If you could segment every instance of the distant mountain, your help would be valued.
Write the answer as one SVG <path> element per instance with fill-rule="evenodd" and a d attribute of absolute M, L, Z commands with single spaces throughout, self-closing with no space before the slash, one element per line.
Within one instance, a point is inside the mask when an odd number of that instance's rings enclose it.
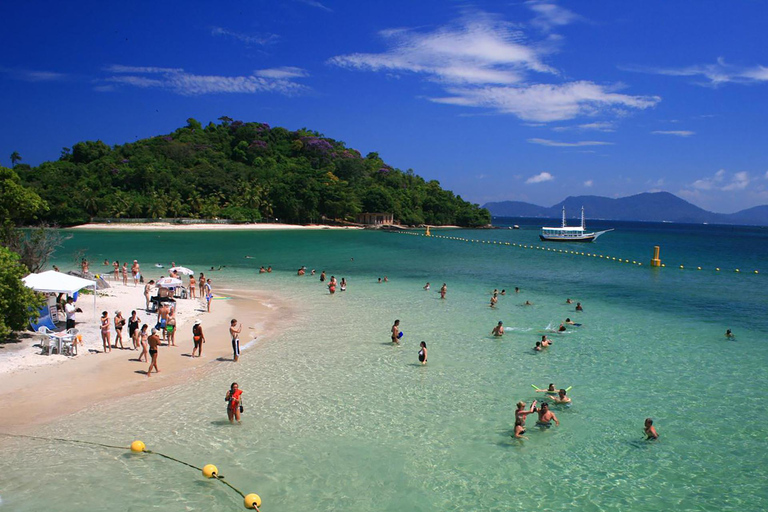
<path fill-rule="evenodd" d="M 550 207 L 543 207 L 523 202 L 515 201 L 489 202 L 483 206 L 495 217 L 526 217 L 559 218 L 564 207 L 569 218 L 577 218 L 583 205 L 587 218 L 607 220 L 662 222 L 731 224 L 768 226 L 768 205 L 755 207 L 731 214 L 722 214 L 706 211 L 668 192 L 655 193 L 643 193 L 618 199 L 596 196 L 584 196 L 568 197 L 563 201 Z"/>

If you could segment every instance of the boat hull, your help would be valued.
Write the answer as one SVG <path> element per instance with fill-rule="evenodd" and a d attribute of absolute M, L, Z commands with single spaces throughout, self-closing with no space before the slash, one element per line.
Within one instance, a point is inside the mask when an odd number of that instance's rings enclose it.
<path fill-rule="evenodd" d="M 539 235 L 541 241 L 564 242 L 594 242 L 598 236 L 594 234 L 575 237 L 559 237 L 551 236 Z"/>

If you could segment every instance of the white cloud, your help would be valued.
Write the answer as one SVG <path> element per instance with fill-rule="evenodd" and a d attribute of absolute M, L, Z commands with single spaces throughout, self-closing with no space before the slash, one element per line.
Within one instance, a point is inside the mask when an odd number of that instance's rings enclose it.
<path fill-rule="evenodd" d="M 254 74 L 258 76 L 269 78 L 281 79 L 300 78 L 307 77 L 308 73 L 303 69 L 296 67 L 284 66 L 284 67 L 265 69 L 255 71 Z"/>
<path fill-rule="evenodd" d="M 593 180 L 588 180 L 583 183 L 583 185 L 588 188 L 589 188 L 593 186 Z"/>
<path fill-rule="evenodd" d="M 330 12 L 334 12 L 329 8 L 320 2 L 315 0 L 296 0 L 299 2 L 307 5 L 313 7 Z"/>
<path fill-rule="evenodd" d="M 213 27 L 211 30 L 211 35 L 227 37 L 239 41 L 248 45 L 256 44 L 257 45 L 266 45 L 275 42 L 279 37 L 273 34 L 261 35 L 253 35 L 236 32 L 220 27 Z"/>
<path fill-rule="evenodd" d="M 581 18 L 574 13 L 552 2 L 532 0 L 526 2 L 526 6 L 538 15 L 530 22 L 535 26 L 545 31 L 548 31 L 557 26 L 561 26 L 569 24 Z"/>
<path fill-rule="evenodd" d="M 658 130 L 650 132 L 653 134 L 671 135 L 683 137 L 688 137 L 696 134 L 695 132 L 686 130 Z"/>
<path fill-rule="evenodd" d="M 405 72 L 420 75 L 442 87 L 447 94 L 428 98 L 432 102 L 459 106 L 484 108 L 501 113 L 514 115 L 525 121 L 540 122 L 562 121 L 585 115 L 604 113 L 621 116 L 630 109 L 645 109 L 655 106 L 661 99 L 657 96 L 632 96 L 616 92 L 619 86 L 600 85 L 587 80 L 557 83 L 537 83 L 537 77 L 556 80 L 561 74 L 542 60 L 550 50 L 546 44 L 529 42 L 519 25 L 514 26 L 484 13 L 479 13 L 431 31 L 422 31 L 400 28 L 379 32 L 390 48 L 382 53 L 356 53 L 337 56 L 328 60 L 330 64 L 351 69 L 381 72 Z M 568 17 L 568 11 L 549 3 L 533 2 L 528 5 L 542 16 L 549 16 L 551 25 L 563 24 Z"/>
<path fill-rule="evenodd" d="M 694 65 L 676 68 L 659 68 L 639 66 L 626 66 L 622 69 L 639 72 L 672 76 L 702 77 L 705 81 L 695 82 L 699 85 L 714 87 L 729 83 L 748 84 L 764 82 L 768 81 L 768 68 L 761 65 L 756 65 L 749 67 L 730 65 L 721 56 L 714 64 Z"/>
<path fill-rule="evenodd" d="M 105 69 L 113 74 L 105 78 L 106 82 L 143 88 L 156 88 L 165 89 L 181 95 L 198 95 L 216 93 L 248 93 L 275 92 L 288 95 L 307 91 L 306 87 L 291 80 L 308 75 L 299 68 L 288 67 L 257 71 L 248 76 L 233 76 L 199 75 L 189 73 L 180 68 L 138 67 L 115 65 Z"/>
<path fill-rule="evenodd" d="M 491 108 L 500 112 L 513 114 L 524 120 L 540 122 L 562 121 L 585 115 L 594 115 L 602 112 L 619 113 L 617 108 L 624 107 L 643 109 L 655 106 L 661 99 L 656 96 L 632 96 L 615 93 L 604 87 L 591 82 L 579 81 L 559 85 L 549 84 L 538 84 L 515 87 L 467 87 L 446 89 L 451 96 L 430 99 L 435 102 L 466 106 Z"/>
<path fill-rule="evenodd" d="M 48 71 L 17 69 L 13 69 L 0 66 L 0 73 L 6 74 L 14 79 L 30 82 L 43 82 L 62 81 L 68 79 L 68 75 L 61 73 Z"/>
<path fill-rule="evenodd" d="M 539 174 L 531 177 L 526 180 L 525 184 L 533 184 L 545 182 L 555 180 L 554 176 L 547 172 L 542 172 Z"/>
<path fill-rule="evenodd" d="M 565 126 L 555 127 L 551 129 L 554 131 L 560 132 L 569 131 L 590 131 L 611 132 L 615 132 L 615 124 L 612 122 L 594 122 L 592 123 L 582 124 L 574 126 Z"/>
<path fill-rule="evenodd" d="M 690 187 L 697 191 L 737 191 L 746 189 L 752 180 L 746 171 L 737 172 L 729 176 L 725 170 L 721 169 L 712 176 L 700 179 L 693 182 Z"/>
<path fill-rule="evenodd" d="M 611 142 L 599 141 L 589 141 L 567 142 L 555 141 L 546 139 L 536 138 L 531 138 L 526 140 L 530 143 L 553 147 L 573 147 L 596 146 L 612 145 L 615 144 Z"/>

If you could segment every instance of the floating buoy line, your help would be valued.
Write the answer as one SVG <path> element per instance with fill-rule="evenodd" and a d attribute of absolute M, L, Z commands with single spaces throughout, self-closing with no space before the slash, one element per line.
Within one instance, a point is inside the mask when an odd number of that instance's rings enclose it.
<path fill-rule="evenodd" d="M 507 247 L 514 247 L 522 249 L 535 250 L 572 255 L 596 258 L 608 261 L 614 261 L 618 263 L 629 264 L 641 267 L 643 263 L 637 260 L 631 260 L 628 258 L 621 258 L 590 252 L 569 250 L 567 249 L 557 249 L 531 244 L 524 244 L 513 242 L 506 242 L 490 240 L 470 239 L 461 237 L 438 235 L 430 233 L 428 229 L 426 233 L 422 233 L 407 231 L 389 231 L 393 233 L 462 242 L 502 246 Z M 668 267 L 659 260 L 658 247 L 654 247 L 654 255 L 649 266 L 656 268 L 677 268 L 680 270 L 693 270 L 700 271 L 705 270 L 702 266 L 688 267 L 681 265 L 678 267 Z M 744 274 L 760 274 L 759 270 L 749 271 L 743 271 L 736 267 L 732 272 Z M 715 267 L 714 272 L 721 272 L 721 267 Z"/>
<path fill-rule="evenodd" d="M 194 465 L 159 452 L 148 450 L 143 442 L 139 440 L 133 441 L 129 447 L 105 444 L 95 442 L 72 439 L 43 437 L 37 436 L 17 434 L 0 433 L 0 435 L 8 437 L 32 439 L 53 442 L 63 442 L 87 445 L 120 450 L 124 451 L 129 450 L 133 453 L 144 453 L 159 456 L 189 467 L 201 472 L 205 478 L 215 479 L 228 487 L 242 497 L 245 508 L 255 510 L 258 512 L 261 505 L 261 499 L 259 495 L 254 493 L 245 494 L 225 480 L 224 476 L 220 475 L 217 467 L 212 464 L 207 464 L 201 468 Z"/>

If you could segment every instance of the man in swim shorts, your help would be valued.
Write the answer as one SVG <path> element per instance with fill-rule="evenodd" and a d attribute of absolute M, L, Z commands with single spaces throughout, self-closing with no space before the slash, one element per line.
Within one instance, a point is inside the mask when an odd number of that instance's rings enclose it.
<path fill-rule="evenodd" d="M 550 412 L 547 402 L 543 402 L 540 409 L 537 411 L 539 416 L 536 425 L 540 427 L 548 428 L 551 427 L 552 422 L 554 421 L 556 426 L 559 426 L 559 422 L 554 413 Z"/>
<path fill-rule="evenodd" d="M 239 336 L 242 329 L 242 325 L 238 323 L 236 319 L 232 319 L 229 330 L 231 336 L 233 352 L 233 361 L 236 362 L 239 360 L 240 348 L 240 343 Z"/>

